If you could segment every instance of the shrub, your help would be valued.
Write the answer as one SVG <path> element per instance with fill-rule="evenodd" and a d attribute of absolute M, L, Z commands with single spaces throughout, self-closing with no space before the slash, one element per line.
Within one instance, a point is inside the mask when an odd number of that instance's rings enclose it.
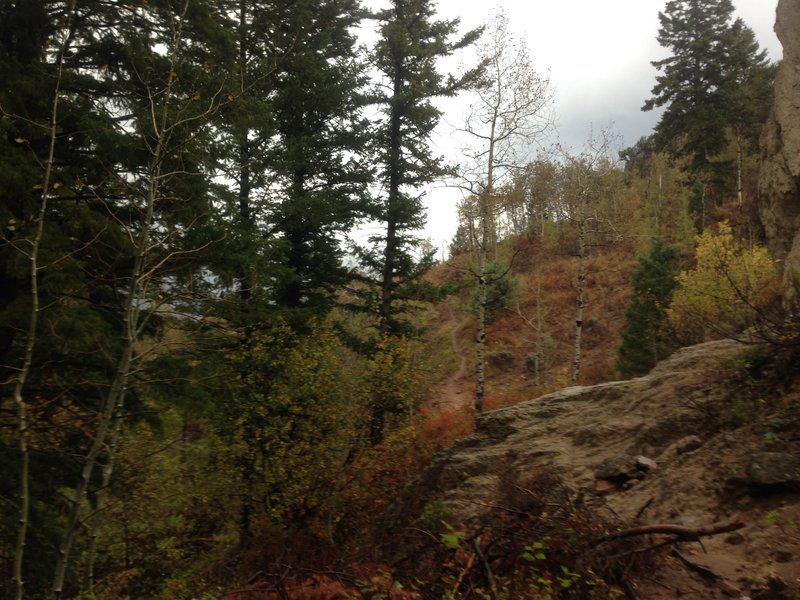
<path fill-rule="evenodd" d="M 510 265 L 501 261 L 493 261 L 486 265 L 487 296 L 486 315 L 487 323 L 494 322 L 517 296 L 519 291 L 519 282 L 517 277 L 511 274 Z M 470 304 L 473 311 L 477 311 L 479 299 L 479 290 L 477 286 L 473 291 L 470 298 Z"/>
<path fill-rule="evenodd" d="M 720 223 L 717 233 L 707 231 L 697 237 L 696 267 L 678 274 L 678 287 L 673 296 L 667 314 L 670 323 L 681 340 L 688 343 L 696 343 L 710 337 L 730 336 L 739 333 L 754 322 L 754 318 L 769 302 L 777 290 L 777 280 L 773 262 L 767 250 L 758 244 L 749 249 L 734 240 L 732 229 L 727 222 Z"/>

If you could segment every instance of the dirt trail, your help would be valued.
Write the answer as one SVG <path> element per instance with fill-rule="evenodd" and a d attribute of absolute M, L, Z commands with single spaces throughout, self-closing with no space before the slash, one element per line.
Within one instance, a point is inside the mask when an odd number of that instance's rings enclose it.
<path fill-rule="evenodd" d="M 444 383 L 433 392 L 426 403 L 427 408 L 435 414 L 445 411 L 454 411 L 466 406 L 473 400 L 469 392 L 468 369 L 468 362 L 466 354 L 460 349 L 458 337 L 459 322 L 451 304 L 447 303 L 448 318 L 450 322 L 450 340 L 453 353 L 461 359 L 458 369 L 446 379 Z"/>

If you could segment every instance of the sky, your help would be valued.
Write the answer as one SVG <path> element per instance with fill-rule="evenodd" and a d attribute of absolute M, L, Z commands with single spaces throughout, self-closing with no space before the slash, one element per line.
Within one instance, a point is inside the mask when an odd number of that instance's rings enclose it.
<path fill-rule="evenodd" d="M 438 0 L 438 16 L 444 19 L 460 18 L 463 31 L 482 25 L 490 18 L 493 7 L 500 7 L 509 17 L 513 33 L 526 41 L 536 70 L 542 73 L 548 72 L 555 91 L 554 111 L 556 120 L 555 137 L 543 143 L 558 142 L 567 149 L 579 152 L 594 131 L 608 127 L 619 136 L 620 148 L 628 147 L 651 132 L 658 119 L 657 112 L 641 112 L 641 106 L 650 96 L 657 72 L 650 62 L 668 56 L 668 51 L 660 47 L 656 39 L 659 26 L 658 13 L 664 9 L 667 0 L 501 0 L 493 4 L 469 0 Z M 428 224 L 421 235 L 432 239 L 436 246 L 445 250 L 456 229 L 456 206 L 462 195 L 454 189 L 435 184 L 427 192 Z M 777 0 L 733 0 L 736 15 L 754 30 L 759 43 L 774 61 L 781 59 L 781 47 L 773 31 Z M 463 123 L 463 106 L 469 102 L 463 97 L 460 101 L 442 103 L 444 117 L 432 141 L 434 148 L 450 161 L 455 157 L 452 130 Z M 364 0 L 363 4 L 372 8 L 386 8 L 389 0 Z M 463 51 L 460 58 L 467 65 L 474 64 L 474 57 Z"/>

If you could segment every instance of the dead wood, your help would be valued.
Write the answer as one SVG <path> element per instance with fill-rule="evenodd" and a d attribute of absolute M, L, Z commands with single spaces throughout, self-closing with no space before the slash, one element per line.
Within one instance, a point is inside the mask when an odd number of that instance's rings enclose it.
<path fill-rule="evenodd" d="M 655 524 L 635 527 L 610 533 L 596 541 L 593 545 L 598 545 L 607 541 L 643 535 L 671 535 L 676 537 L 675 541 L 688 540 L 696 540 L 700 538 L 733 531 L 740 529 L 746 525 L 739 515 L 728 521 L 701 527 L 693 528 L 671 524 Z"/>

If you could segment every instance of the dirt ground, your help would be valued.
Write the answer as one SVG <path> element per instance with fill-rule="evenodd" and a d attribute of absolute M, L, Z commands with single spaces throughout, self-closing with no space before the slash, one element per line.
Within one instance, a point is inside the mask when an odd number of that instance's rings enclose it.
<path fill-rule="evenodd" d="M 471 404 L 470 383 L 468 369 L 468 360 L 466 351 L 461 348 L 458 334 L 459 324 L 458 319 L 450 303 L 447 303 L 447 317 L 450 323 L 450 330 L 449 334 L 452 352 L 459 358 L 459 368 L 447 377 L 441 386 L 434 390 L 426 404 L 427 409 L 434 413 L 446 411 L 457 411 Z"/>

